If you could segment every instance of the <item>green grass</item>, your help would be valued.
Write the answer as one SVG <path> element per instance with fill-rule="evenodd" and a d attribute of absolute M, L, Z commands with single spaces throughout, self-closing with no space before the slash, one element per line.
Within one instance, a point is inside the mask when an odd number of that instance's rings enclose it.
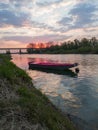
<path fill-rule="evenodd" d="M 67 130 L 67 129 L 70 130 L 74 130 L 73 127 L 73 126 L 69 120 L 61 115 L 60 111 L 55 108 L 49 101 L 47 98 L 43 98 L 46 97 L 41 94 L 40 92 L 38 95 L 36 91 L 39 91 L 37 90 L 32 89 L 32 91 L 25 87 L 22 87 L 18 89 L 17 92 L 20 96 L 20 101 L 19 99 L 18 103 L 23 109 L 25 114 L 26 112 L 27 114 L 27 116 L 30 121 L 34 121 L 46 124 L 46 126 L 49 126 L 47 127 L 51 129 L 49 130 L 64 130 L 62 129 Z"/>
<path fill-rule="evenodd" d="M 0 100 L 0 105 L 3 107 L 15 106 L 15 108 L 20 108 L 24 116 L 25 117 L 29 120 L 28 121 L 34 124 L 35 123 L 39 123 L 43 125 L 46 125 L 49 129 L 50 130 L 75 130 L 73 123 L 66 117 L 68 116 L 63 116 L 61 112 L 56 108 L 55 108 L 44 94 L 43 94 L 33 86 L 31 78 L 26 74 L 26 72 L 17 67 L 12 63 L 9 61 L 10 57 L 5 55 L 6 56 L 1 55 L 3 56 L 0 55 L 1 62 L 0 63 L 0 78 L 3 82 L 3 80 L 7 80 L 7 85 L 5 82 L 5 86 L 7 87 L 12 85 L 11 90 L 12 91 L 18 96 L 17 101 L 16 99 L 12 100 L 11 99 L 7 101 L 9 102 L 7 103 L 6 104 L 7 100 L 1 101 Z"/>
<path fill-rule="evenodd" d="M 24 71 L 19 68 L 17 68 L 15 64 L 11 63 L 9 59 L 10 59 L 10 55 L 6 56 L 8 55 L 3 56 L 5 55 L 1 55 L 0 58 L 1 60 L 2 58 L 1 63 L 3 64 L 0 64 L 0 78 L 5 78 L 11 82 L 11 83 L 18 82 L 19 82 L 19 80 L 23 81 L 22 80 L 25 82 L 30 82 L 31 80 L 30 76 L 29 78 L 28 76 L 25 71 Z"/>

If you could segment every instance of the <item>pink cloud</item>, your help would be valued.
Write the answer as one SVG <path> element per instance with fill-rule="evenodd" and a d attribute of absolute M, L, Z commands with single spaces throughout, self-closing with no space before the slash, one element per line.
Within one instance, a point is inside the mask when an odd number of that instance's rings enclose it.
<path fill-rule="evenodd" d="M 0 48 L 24 48 L 28 45 L 25 43 L 25 44 L 21 42 L 15 41 L 6 41 L 2 40 L 1 42 L 0 40 Z"/>

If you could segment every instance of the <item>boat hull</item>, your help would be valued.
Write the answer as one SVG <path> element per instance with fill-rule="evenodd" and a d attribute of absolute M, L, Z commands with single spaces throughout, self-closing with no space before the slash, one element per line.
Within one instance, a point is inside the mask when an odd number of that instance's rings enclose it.
<path fill-rule="evenodd" d="M 38 69 L 45 69 L 58 70 L 65 70 L 70 68 L 75 67 L 79 64 L 76 63 L 72 64 L 47 64 L 49 65 L 45 64 L 39 64 L 30 62 L 29 65 L 29 69 L 35 69 L 33 68 Z"/>

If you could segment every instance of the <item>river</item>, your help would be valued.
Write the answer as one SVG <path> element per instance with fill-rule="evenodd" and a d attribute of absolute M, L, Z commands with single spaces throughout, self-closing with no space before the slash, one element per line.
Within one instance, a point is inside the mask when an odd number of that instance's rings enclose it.
<path fill-rule="evenodd" d="M 98 130 L 98 55 L 90 55 L 83 54 L 85 55 L 73 54 L 54 55 L 38 54 L 30 54 L 32 55 L 25 54 L 21 55 L 17 54 L 13 54 L 12 57 L 13 58 L 12 61 L 18 66 L 26 71 L 32 78 L 33 83 L 37 89 L 38 89 L 48 97 L 51 102 L 64 112 L 70 114 L 72 119 L 74 119 L 77 126 L 80 121 L 83 123 L 78 125 L 81 127 L 83 127 L 83 129 L 81 130 Z M 46 60 L 58 62 L 77 63 L 75 62 L 79 63 L 78 69 L 79 67 L 80 71 L 77 76 L 73 76 L 70 74 L 65 73 L 64 75 L 62 74 L 52 73 L 39 71 L 37 70 L 29 70 L 28 63 L 30 61 L 48 61 Z M 74 68 L 72 68 L 72 73 L 74 73 Z M 82 125 L 85 124 L 84 126 Z"/>

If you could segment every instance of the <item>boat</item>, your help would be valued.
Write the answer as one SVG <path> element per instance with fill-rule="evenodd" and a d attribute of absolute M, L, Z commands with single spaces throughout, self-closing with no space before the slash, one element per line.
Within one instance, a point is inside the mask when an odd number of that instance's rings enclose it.
<path fill-rule="evenodd" d="M 29 66 L 29 69 L 43 69 L 56 70 L 64 70 L 74 67 L 78 66 L 78 63 L 72 63 L 74 64 L 66 63 L 61 63 L 47 62 L 28 62 Z"/>

